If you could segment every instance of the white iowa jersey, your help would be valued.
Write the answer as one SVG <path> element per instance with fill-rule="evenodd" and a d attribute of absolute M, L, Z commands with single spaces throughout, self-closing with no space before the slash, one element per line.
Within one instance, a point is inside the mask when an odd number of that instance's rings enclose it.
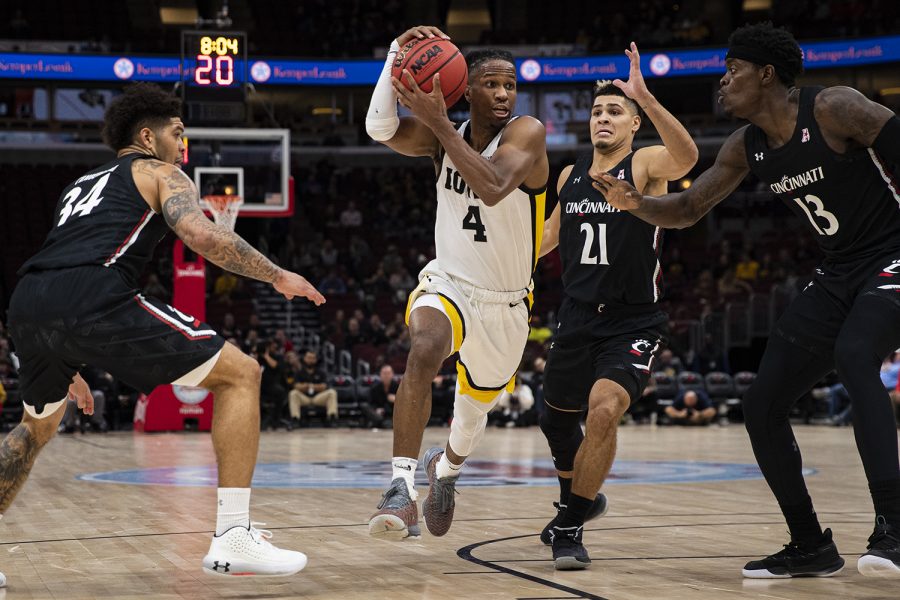
<path fill-rule="evenodd" d="M 523 185 L 513 191 L 495 206 L 488 206 L 477 197 L 461 176 L 450 157 L 444 152 L 437 180 L 437 214 L 435 230 L 436 264 L 444 272 L 484 289 L 499 291 L 510 291 L 530 289 L 531 279 L 536 264 L 543 231 L 546 189 L 529 189 Z M 490 160 L 498 147 L 503 133 L 502 129 L 480 155 Z M 465 121 L 457 129 L 460 135 L 470 141 L 469 121 Z"/>

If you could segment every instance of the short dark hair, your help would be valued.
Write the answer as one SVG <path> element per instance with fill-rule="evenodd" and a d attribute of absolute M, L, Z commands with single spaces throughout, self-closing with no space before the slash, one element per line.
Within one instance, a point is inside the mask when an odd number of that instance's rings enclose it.
<path fill-rule="evenodd" d="M 729 37 L 728 42 L 729 47 L 748 47 L 764 49 L 778 64 L 773 64 L 777 76 L 782 83 L 787 86 L 793 86 L 796 78 L 804 73 L 803 62 L 803 53 L 797 41 L 789 31 L 781 27 L 775 27 L 771 21 L 738 27 Z"/>
<path fill-rule="evenodd" d="M 103 141 L 116 152 L 131 144 L 140 129 L 147 127 L 154 129 L 165 125 L 173 118 L 180 118 L 182 114 L 181 100 L 152 83 L 141 82 L 127 86 L 123 93 L 114 99 L 105 113 L 102 134 Z"/>
<path fill-rule="evenodd" d="M 612 80 L 597 80 L 593 88 L 592 105 L 598 96 L 609 95 L 619 96 L 624 99 L 626 104 L 631 108 L 636 115 L 641 116 L 640 108 L 636 101 L 629 97 L 620 89 L 613 84 Z"/>
<path fill-rule="evenodd" d="M 468 53 L 466 57 L 467 68 L 470 76 L 477 69 L 486 62 L 493 60 L 501 60 L 511 63 L 515 69 L 515 61 L 512 54 L 509 51 L 496 49 L 485 49 L 481 50 L 474 50 Z"/>

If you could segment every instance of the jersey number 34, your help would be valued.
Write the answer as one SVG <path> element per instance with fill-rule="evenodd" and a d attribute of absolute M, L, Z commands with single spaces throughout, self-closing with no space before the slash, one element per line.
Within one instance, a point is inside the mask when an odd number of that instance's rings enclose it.
<path fill-rule="evenodd" d="M 81 187 L 74 187 L 68 192 L 64 198 L 65 202 L 60 212 L 60 217 L 57 227 L 62 226 L 72 215 L 81 216 L 88 215 L 104 199 L 101 195 L 112 173 L 107 173 L 96 182 L 85 197 L 79 200 L 82 191 Z"/>

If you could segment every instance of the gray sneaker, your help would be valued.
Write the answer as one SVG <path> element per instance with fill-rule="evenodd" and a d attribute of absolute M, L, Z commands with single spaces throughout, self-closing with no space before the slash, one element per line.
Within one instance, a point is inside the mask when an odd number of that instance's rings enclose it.
<path fill-rule="evenodd" d="M 389 539 L 400 540 L 408 538 L 420 538 L 421 532 L 418 522 L 418 511 L 416 502 L 411 499 L 406 483 L 402 476 L 394 479 L 386 492 L 382 495 L 382 499 L 378 506 L 379 510 L 369 519 L 369 535 Z"/>
<path fill-rule="evenodd" d="M 426 473 L 430 486 L 428 495 L 423 503 L 423 518 L 429 532 L 435 536 L 444 536 L 451 526 L 454 514 L 456 489 L 455 485 L 459 476 L 453 477 L 436 478 L 436 465 L 444 451 L 442 448 L 435 447 L 430 449 L 426 452 L 423 460 L 426 466 Z"/>

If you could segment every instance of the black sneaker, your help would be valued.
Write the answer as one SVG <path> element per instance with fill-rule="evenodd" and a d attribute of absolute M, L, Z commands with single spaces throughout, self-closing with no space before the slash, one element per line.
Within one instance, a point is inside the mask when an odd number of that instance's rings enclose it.
<path fill-rule="evenodd" d="M 608 501 L 606 496 L 602 493 L 598 493 L 593 503 L 586 516 L 585 521 L 586 522 L 598 517 L 605 515 L 608 510 Z M 555 502 L 553 504 L 557 511 L 557 515 L 545 526 L 540 535 L 540 539 L 543 544 L 548 546 L 552 544 L 551 531 L 557 524 L 562 515 L 565 510 L 566 506 Z"/>
<path fill-rule="evenodd" d="M 859 573 L 865 576 L 891 578 L 900 578 L 900 529 L 888 524 L 883 516 L 879 515 L 876 519 L 875 530 L 868 540 L 867 552 L 860 557 L 857 564 Z"/>
<path fill-rule="evenodd" d="M 838 574 L 843 568 L 845 561 L 841 558 L 835 545 L 832 540 L 832 533 L 830 529 L 826 529 L 821 540 L 813 545 L 801 544 L 793 541 L 784 546 L 783 550 L 760 560 L 747 562 L 742 571 L 744 577 L 750 578 L 828 577 Z"/>
<path fill-rule="evenodd" d="M 582 542 L 583 526 L 563 528 L 556 526 L 551 529 L 550 535 L 554 562 L 556 570 L 578 570 L 587 568 L 592 563 Z"/>

